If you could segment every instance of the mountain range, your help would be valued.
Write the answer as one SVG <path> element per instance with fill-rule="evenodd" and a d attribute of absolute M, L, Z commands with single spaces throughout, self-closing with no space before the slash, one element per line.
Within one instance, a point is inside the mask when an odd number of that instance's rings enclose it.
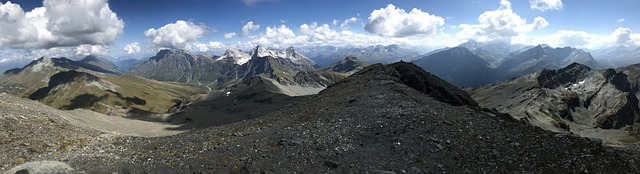
<path fill-rule="evenodd" d="M 354 57 L 350 57 L 324 68 L 318 68 L 315 63 L 297 52 L 292 47 L 284 50 L 275 50 L 257 47 L 251 52 L 247 53 L 232 49 L 219 57 L 192 54 L 184 50 L 161 50 L 156 55 L 143 62 L 138 62 L 127 71 L 111 62 L 96 56 L 88 56 L 78 61 L 74 61 L 66 58 L 40 58 L 21 68 L 8 70 L 0 79 L 0 90 L 41 102 L 56 108 L 68 110 L 83 108 L 110 115 L 117 115 L 146 120 L 162 120 L 167 117 L 154 114 L 180 112 L 183 105 L 200 102 L 205 103 L 209 98 L 203 96 L 214 89 L 222 91 L 238 91 L 237 84 L 247 84 L 251 92 L 260 90 L 277 95 L 293 96 L 315 94 L 335 82 L 367 66 Z"/>
<path fill-rule="evenodd" d="M 185 50 L 162 50 L 145 60 L 128 60 L 112 63 L 101 57 L 89 56 L 77 61 L 65 58 L 40 58 L 21 68 L 8 70 L 0 78 L 0 140 L 0 169 L 9 173 L 47 171 L 54 173 L 163 173 L 167 172 L 240 173 L 274 172 L 347 173 L 420 173 L 437 172 L 470 173 L 482 172 L 491 173 L 520 171 L 537 173 L 608 172 L 638 173 L 640 140 L 640 65 L 634 65 L 606 70 L 588 51 L 572 48 L 553 48 L 546 45 L 528 46 L 476 42 L 471 40 L 456 47 L 440 49 L 418 57 L 396 45 L 363 48 L 367 53 L 339 58 L 313 57 L 333 61 L 321 67 L 296 48 L 276 49 L 257 46 L 249 51 L 229 49 L 219 56 L 192 53 Z M 398 60 L 389 64 L 377 63 L 370 65 L 362 59 L 372 62 Z M 335 51 L 326 54 L 339 55 Z"/>
<path fill-rule="evenodd" d="M 504 44 L 481 43 L 471 40 L 456 47 L 439 50 L 420 57 L 412 62 L 455 85 L 461 87 L 477 86 L 506 80 L 543 69 L 558 69 L 575 62 L 583 64 L 595 69 L 602 67 L 588 52 L 578 49 L 568 47 L 562 48 L 554 48 L 544 45 L 540 45 L 533 47 L 528 47 L 520 45 L 511 46 Z"/>
<path fill-rule="evenodd" d="M 369 64 L 381 63 L 386 64 L 396 62 L 401 60 L 408 61 L 412 60 L 419 55 L 419 51 L 414 51 L 413 49 L 404 47 L 399 45 L 389 45 L 387 46 L 379 45 L 360 48 L 361 47 L 345 47 L 323 46 L 304 48 L 300 51 L 321 66 L 327 66 L 348 56 L 358 57 L 362 61 Z"/>
<path fill-rule="evenodd" d="M 248 100 L 236 103 L 223 101 L 211 103 L 215 106 L 225 106 L 226 112 L 239 113 L 244 112 L 242 105 L 249 108 L 257 103 L 281 102 L 276 109 L 259 113 L 265 115 L 253 119 L 189 131 L 171 136 L 157 137 L 142 137 L 118 136 L 108 132 L 96 132 L 93 127 L 78 127 L 81 123 L 64 121 L 69 114 L 36 116 L 13 109 L 14 105 L 5 104 L 0 100 L 0 106 L 10 106 L 9 112 L 23 117 L 0 117 L 3 123 L 16 123 L 18 118 L 21 123 L 3 126 L 13 134 L 0 134 L 11 139 L 10 145 L 33 150 L 22 152 L 0 146 L 2 154 L 0 166 L 19 165 L 8 172 L 43 170 L 72 173 L 101 173 L 105 172 L 148 173 L 179 172 L 229 173 L 242 172 L 304 172 L 319 173 L 336 172 L 340 173 L 363 172 L 392 173 L 396 171 L 423 173 L 431 171 L 470 172 L 501 172 L 518 171 L 571 173 L 576 171 L 607 172 L 614 168 L 617 172 L 638 173 L 637 163 L 638 157 L 633 152 L 604 147 L 594 140 L 561 134 L 556 134 L 523 124 L 499 113 L 480 110 L 471 97 L 465 92 L 410 63 L 400 62 L 389 65 L 373 64 L 334 84 L 316 95 L 304 96 L 289 101 L 267 96 L 253 95 L 266 98 L 259 100 Z M 45 107 L 15 98 L 1 96 L 15 101 L 16 106 L 28 106 L 34 110 L 54 113 Z M 34 134 L 35 129 L 19 131 L 21 125 L 44 126 L 49 130 Z M 230 96 L 242 100 L 252 95 Z M 193 119 L 185 125 L 203 123 Z M 50 141 L 32 141 L 47 137 Z M 13 140 L 14 135 L 27 137 Z M 223 92 L 215 95 L 227 95 Z M 47 117 L 44 121 L 37 119 Z"/>

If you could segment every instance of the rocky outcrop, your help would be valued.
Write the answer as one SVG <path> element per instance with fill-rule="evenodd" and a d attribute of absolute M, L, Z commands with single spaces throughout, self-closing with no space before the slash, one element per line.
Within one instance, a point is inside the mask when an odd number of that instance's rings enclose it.
<path fill-rule="evenodd" d="M 586 72 L 590 71 L 591 69 L 583 64 L 574 63 L 566 67 L 558 70 L 543 69 L 538 76 L 537 79 L 539 85 L 544 88 L 553 89 L 560 86 L 569 84 L 576 83 L 581 79 L 583 79 Z"/>
<path fill-rule="evenodd" d="M 630 82 L 635 77 L 630 77 L 625 73 L 630 73 L 630 69 L 622 70 L 609 69 L 605 70 L 592 70 L 587 66 L 575 63 L 558 70 L 544 70 L 501 83 L 494 84 L 468 90 L 481 107 L 488 108 L 495 108 L 499 111 L 507 113 L 518 119 L 523 120 L 533 125 L 549 130 L 561 132 L 572 132 L 581 134 L 595 128 L 610 129 L 620 129 L 640 122 L 640 112 L 638 100 L 638 84 Z M 599 138 L 608 138 L 601 135 L 591 134 L 586 136 L 595 136 Z M 623 130 L 620 134 L 625 134 Z"/>
<path fill-rule="evenodd" d="M 434 75 L 430 74 L 414 64 L 403 62 L 397 62 L 399 63 L 390 64 L 389 66 L 394 68 L 398 72 L 400 76 L 400 81 L 404 84 L 410 87 L 428 95 L 440 101 L 456 106 L 468 106 L 472 108 L 478 108 L 478 104 L 464 91 L 450 84 Z"/>

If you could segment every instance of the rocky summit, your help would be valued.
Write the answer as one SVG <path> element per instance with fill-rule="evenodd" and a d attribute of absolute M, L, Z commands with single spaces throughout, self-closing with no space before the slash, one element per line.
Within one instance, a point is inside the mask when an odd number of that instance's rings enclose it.
<path fill-rule="evenodd" d="M 413 81 L 407 74 L 415 74 L 419 79 L 422 72 L 415 72 L 416 66 L 408 63 L 398 63 L 393 65 L 372 65 L 314 95 L 288 105 L 259 118 L 208 128 L 194 130 L 173 136 L 152 138 L 134 137 L 120 137 L 105 139 L 89 139 L 90 144 L 76 144 L 86 149 L 101 149 L 97 151 L 80 151 L 85 155 L 68 155 L 63 158 L 48 158 L 48 160 L 64 161 L 77 172 L 102 173 L 279 173 L 307 172 L 312 173 L 449 173 L 494 173 L 505 172 L 544 173 L 639 173 L 638 155 L 628 150 L 603 147 L 597 141 L 568 134 L 556 134 L 475 109 L 468 105 L 454 106 L 433 96 L 448 88 L 440 83 L 423 83 L 426 87 L 419 91 L 406 84 Z M 460 92 L 462 103 L 468 96 Z M 68 151 L 60 153 L 78 153 Z"/>

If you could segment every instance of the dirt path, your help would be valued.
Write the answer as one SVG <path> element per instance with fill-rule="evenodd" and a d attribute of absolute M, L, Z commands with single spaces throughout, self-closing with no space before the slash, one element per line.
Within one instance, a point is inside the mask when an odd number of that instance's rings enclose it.
<path fill-rule="evenodd" d="M 69 120 L 73 124 L 77 126 L 89 128 L 121 135 L 147 137 L 153 137 L 174 135 L 186 131 L 174 130 L 169 130 L 172 128 L 176 128 L 179 126 L 163 123 L 144 121 L 134 119 L 130 119 L 117 116 L 110 116 L 83 109 L 71 110 L 69 115 L 64 115 L 65 119 Z"/>

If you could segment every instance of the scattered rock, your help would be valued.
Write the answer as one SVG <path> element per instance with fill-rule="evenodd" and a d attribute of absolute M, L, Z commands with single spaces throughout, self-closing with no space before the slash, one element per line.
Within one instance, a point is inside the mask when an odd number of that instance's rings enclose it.
<path fill-rule="evenodd" d="M 332 168 L 336 168 L 340 166 L 341 164 L 335 161 L 334 161 L 328 160 L 330 161 L 325 161 L 324 164 L 325 165 Z"/>

